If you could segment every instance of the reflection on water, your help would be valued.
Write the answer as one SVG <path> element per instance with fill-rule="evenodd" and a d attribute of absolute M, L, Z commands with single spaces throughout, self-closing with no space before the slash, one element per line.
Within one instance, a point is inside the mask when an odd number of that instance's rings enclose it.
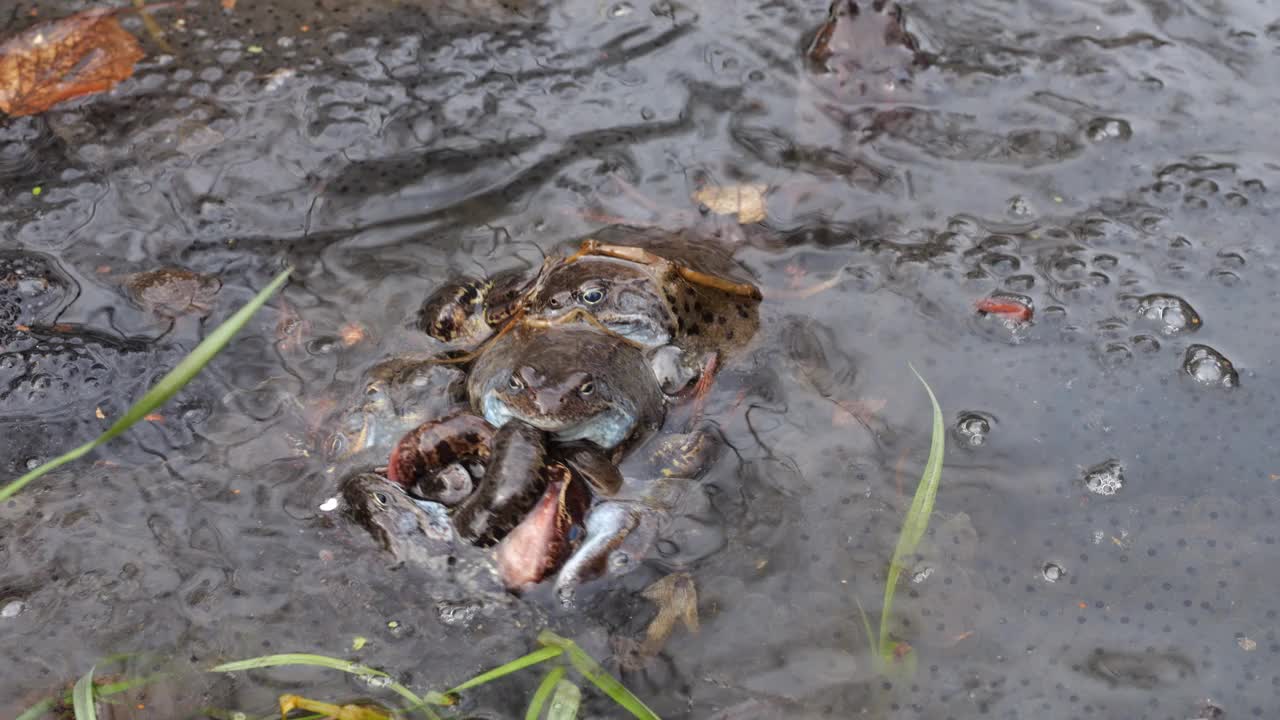
<path fill-rule="evenodd" d="M 194 386 L 125 437 L 0 507 L 0 604 L 8 664 L 0 708 L 18 708 L 116 651 L 154 649 L 185 665 L 286 650 L 347 654 L 388 669 L 416 689 L 441 688 L 526 649 L 548 623 L 603 658 L 664 717 L 1162 718 L 1265 717 L 1277 707 L 1275 436 L 1275 213 L 1276 162 L 1270 138 L 1278 16 L 1265 4 L 1207 8 L 1192 2 L 902 3 L 905 30 L 833 35 L 850 63 L 809 56 L 828 13 L 826 2 L 740 3 L 725 9 L 668 3 L 247 2 L 159 12 L 176 55 L 151 47 L 136 76 L 111 93 L 36 117 L 0 121 L 0 424 L 6 477 L 94 435 L 287 261 L 299 266 L 292 283 Z M 538 266 L 545 254 L 616 219 L 673 224 L 698 216 L 691 196 L 704 185 L 767 184 L 768 220 L 745 233 L 736 255 L 767 290 L 757 338 L 726 367 L 706 406 L 730 449 L 690 493 L 642 568 L 593 589 L 579 613 L 560 611 L 544 587 L 503 611 L 460 621 L 426 570 L 395 564 L 362 529 L 320 508 L 336 491 L 334 428 L 377 446 L 385 428 L 365 423 L 383 405 L 411 414 L 444 402 L 447 379 L 395 371 L 439 346 L 416 328 L 418 307 L 447 278 Z M 919 654 L 915 678 L 890 683 L 874 673 L 858 605 L 876 622 L 888 557 L 929 446 L 928 403 L 905 364 L 927 376 L 951 422 L 946 468 L 932 528 L 899 588 L 893 631 Z M 266 709 L 281 687 L 341 695 L 328 675 L 264 673 L 200 684 L 217 706 Z M 696 587 L 698 634 L 676 623 L 659 651 L 639 655 L 661 606 L 647 590 L 673 571 Z M 172 297 L 132 294 L 125 277 L 170 266 L 220 278 Z M 476 714 L 517 715 L 535 681 L 518 677 L 477 696 Z M 47 19 L 83 6 L 32 0 L 18 4 Z M 859 11 L 884 23 L 894 5 L 860 2 Z M 1 13 L 14 31 L 32 21 L 25 12 Z"/>

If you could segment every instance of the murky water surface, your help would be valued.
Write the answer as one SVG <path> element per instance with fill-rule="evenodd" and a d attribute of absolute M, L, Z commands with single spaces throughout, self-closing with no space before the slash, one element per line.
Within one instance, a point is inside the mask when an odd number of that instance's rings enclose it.
<path fill-rule="evenodd" d="M 657 611 L 639 592 L 671 569 L 691 572 L 699 595 L 700 634 L 677 630 L 660 656 L 621 677 L 664 717 L 1143 718 L 1273 717 L 1280 707 L 1277 486 L 1280 482 L 1276 225 L 1280 159 L 1274 140 L 1280 13 L 1266 2 L 908 2 L 906 24 L 933 62 L 904 74 L 880 73 L 842 96 L 804 61 L 803 49 L 827 12 L 823 1 L 723 3 L 241 0 L 233 13 L 217 7 L 158 12 L 175 53 L 156 48 L 118 91 L 34 118 L 0 122 L 0 424 L 5 478 L 92 437 L 287 262 L 298 266 L 294 281 L 208 371 L 147 423 L 0 506 L 1 706 L 6 717 L 115 652 L 153 649 L 181 667 L 272 652 L 319 651 L 383 666 L 417 689 L 442 688 L 528 649 L 547 624 L 614 662 Z M 364 531 L 320 507 L 337 485 L 320 456 L 326 422 L 360 396 L 368 369 L 385 357 L 436 349 L 413 325 L 417 304 L 446 277 L 532 264 L 558 243 L 600 229 L 604 215 L 673 225 L 695 209 L 689 195 L 705 183 L 769 185 L 767 227 L 737 252 L 770 293 L 755 344 L 724 372 L 708 406 L 734 448 L 698 486 L 644 568 L 595 593 L 582 613 L 560 612 L 545 592 L 465 623 L 440 615 L 432 577 L 390 564 Z M 890 684 L 875 674 L 858 608 L 876 617 L 898 526 L 929 449 L 929 405 L 907 362 L 928 377 L 952 426 L 934 524 L 899 592 L 895 632 L 919 654 L 915 678 Z M 370 690 L 333 674 L 289 670 L 189 682 L 166 701 L 191 711 L 207 706 L 264 711 L 287 689 L 338 699 Z M 166 316 L 130 295 L 128 275 L 175 265 L 222 278 L 207 311 Z M 515 678 L 467 700 L 480 717 L 516 716 L 536 678 Z M 20 1 L 0 13 L 8 31 L 83 7 L 82 3 Z M 1032 307 L 1032 320 L 974 310 L 987 297 Z M 589 693 L 591 713 L 616 717 L 617 709 Z M 180 717 L 159 695 L 149 717 Z M 810 298 L 784 291 L 839 280 Z M 619 177 L 639 190 L 659 213 L 620 189 Z"/>

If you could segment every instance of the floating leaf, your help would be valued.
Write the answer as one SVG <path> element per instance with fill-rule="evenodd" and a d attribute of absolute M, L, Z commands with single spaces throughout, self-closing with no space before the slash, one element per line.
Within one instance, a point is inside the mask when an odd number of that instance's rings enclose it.
<path fill-rule="evenodd" d="M 94 8 L 57 20 L 38 24 L 0 45 L 0 110 L 12 116 L 37 114 L 60 102 L 80 96 L 107 91 L 133 74 L 135 63 L 145 55 L 135 37 L 120 26 L 117 17 L 119 10 L 110 8 Z"/>
<path fill-rule="evenodd" d="M 750 184 L 746 185 L 716 186 L 707 185 L 693 194 L 693 201 L 706 206 L 715 214 L 736 214 L 739 224 L 749 224 L 763 221 L 766 217 L 765 194 L 768 186 L 760 184 Z"/>

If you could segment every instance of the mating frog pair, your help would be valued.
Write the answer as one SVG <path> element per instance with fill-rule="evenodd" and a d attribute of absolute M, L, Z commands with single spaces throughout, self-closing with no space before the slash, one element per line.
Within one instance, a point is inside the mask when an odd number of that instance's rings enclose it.
<path fill-rule="evenodd" d="M 629 570 L 656 534 L 656 525 L 674 503 L 680 479 L 694 477 L 717 447 L 705 431 L 667 433 L 648 442 L 663 422 L 669 397 L 700 377 L 703 390 L 721 356 L 741 349 L 756 332 L 760 292 L 753 284 L 733 278 L 742 274 L 727 252 L 679 234 L 615 226 L 582 243 L 577 252 L 547 263 L 533 279 L 504 275 L 488 280 L 463 280 L 441 289 L 424 304 L 419 326 L 438 339 L 472 346 L 466 392 L 474 415 L 459 415 L 428 423 L 405 437 L 393 452 L 387 475 L 425 499 L 454 504 L 453 525 L 464 538 L 490 545 L 517 526 L 546 491 L 545 466 L 564 466 L 590 486 L 600 501 L 585 518 L 586 535 L 557 578 L 557 593 L 564 604 L 572 604 L 576 586 L 610 569 Z M 483 477 L 474 489 L 467 484 L 477 465 L 484 465 Z M 618 466 L 636 447 L 643 450 L 620 471 Z"/>

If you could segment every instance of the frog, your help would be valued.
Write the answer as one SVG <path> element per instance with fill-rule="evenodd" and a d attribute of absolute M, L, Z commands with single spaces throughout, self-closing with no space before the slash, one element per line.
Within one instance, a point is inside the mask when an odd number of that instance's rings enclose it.
<path fill-rule="evenodd" d="M 594 447 L 615 463 L 631 448 L 651 436 L 662 422 L 666 403 L 640 347 L 624 338 L 601 332 L 587 323 L 551 323 L 524 322 L 497 338 L 472 364 L 467 381 L 467 393 L 473 410 L 497 428 L 515 419 L 545 432 L 558 443 L 587 443 L 576 447 L 589 450 Z"/>
<path fill-rule="evenodd" d="M 428 421 L 407 432 L 391 451 L 387 466 L 387 477 L 420 498 L 449 506 L 455 528 L 463 537 L 483 547 L 498 543 L 533 507 L 546 485 L 540 469 L 552 458 L 569 466 L 598 493 L 613 494 L 623 481 L 615 463 L 631 441 L 645 439 L 662 420 L 665 401 L 653 381 L 641 352 L 623 340 L 585 326 L 533 324 L 506 333 L 473 361 L 466 384 L 473 408 Z"/>
<path fill-rule="evenodd" d="M 551 321 L 576 312 L 587 312 L 609 330 L 644 347 L 656 376 L 667 394 L 677 393 L 706 370 L 709 363 L 737 354 L 754 337 L 759 325 L 758 308 L 762 295 L 758 287 L 745 278 L 745 270 L 734 261 L 730 249 L 707 234 L 701 225 L 671 232 L 663 228 L 616 225 L 605 228 L 580 242 L 578 251 L 565 262 L 549 270 L 524 303 L 527 316 Z"/>
<path fill-rule="evenodd" d="M 465 374 L 460 368 L 435 362 L 434 356 L 407 354 L 389 357 L 376 362 L 365 373 L 346 409 L 335 415 L 327 412 L 323 420 L 316 420 L 317 427 L 329 428 L 319 440 L 323 460 L 332 467 L 373 448 L 389 449 L 407 433 L 433 418 L 442 416 L 465 402 Z"/>
<path fill-rule="evenodd" d="M 533 510 L 493 549 L 482 549 L 461 538 L 454 529 L 444 504 L 414 498 L 399 484 L 368 468 L 354 471 L 344 477 L 339 484 L 345 514 L 368 531 L 376 542 L 399 564 L 414 565 L 431 573 L 434 577 L 449 578 L 465 593 L 502 601 L 511 594 L 523 592 L 557 569 L 581 536 L 581 520 L 590 496 L 564 465 L 551 462 L 542 469 L 544 488 Z"/>
<path fill-rule="evenodd" d="M 656 542 L 661 531 L 688 491 L 716 460 L 723 443 L 713 423 L 700 421 L 688 433 L 667 429 L 625 462 L 620 469 L 626 481 L 617 493 L 596 503 L 585 517 L 585 537 L 580 545 L 564 563 L 555 580 L 554 595 L 565 608 L 576 608 L 579 589 L 588 582 L 599 579 L 614 580 L 638 568 Z"/>
<path fill-rule="evenodd" d="M 444 343 L 466 345 L 487 338 L 514 316 L 520 299 L 529 289 L 531 280 L 523 271 L 507 270 L 482 278 L 467 276 L 456 278 L 442 285 L 424 300 L 417 313 L 416 328 Z"/>
<path fill-rule="evenodd" d="M 829 7 L 827 16 L 806 47 L 805 58 L 817 75 L 815 79 L 827 93 L 843 99 L 885 96 L 901 86 L 909 85 L 914 73 L 931 65 L 932 59 L 922 50 L 919 40 L 907 30 L 902 9 L 894 0 L 834 0 Z"/>
<path fill-rule="evenodd" d="M 124 286 L 131 300 L 141 307 L 162 318 L 174 318 L 189 314 L 203 316 L 211 312 L 214 299 L 222 287 L 222 282 L 217 276 L 199 273 L 182 268 L 167 267 L 128 275 L 124 281 Z"/>
<path fill-rule="evenodd" d="M 664 393 L 676 396 L 696 378 L 709 378 L 711 369 L 746 346 L 758 330 L 761 290 L 745 278 L 746 271 L 733 260 L 731 249 L 700 225 L 674 231 L 658 227 L 613 225 L 565 249 L 564 257 L 550 260 L 516 292 L 509 289 L 520 284 L 511 279 L 479 281 L 465 278 L 435 292 L 424 305 L 424 317 L 435 318 L 431 323 L 419 322 L 419 327 L 440 341 L 482 343 L 502 334 L 501 321 L 516 324 L 529 319 L 545 325 L 585 316 L 600 330 L 623 338 L 643 349 Z"/>

